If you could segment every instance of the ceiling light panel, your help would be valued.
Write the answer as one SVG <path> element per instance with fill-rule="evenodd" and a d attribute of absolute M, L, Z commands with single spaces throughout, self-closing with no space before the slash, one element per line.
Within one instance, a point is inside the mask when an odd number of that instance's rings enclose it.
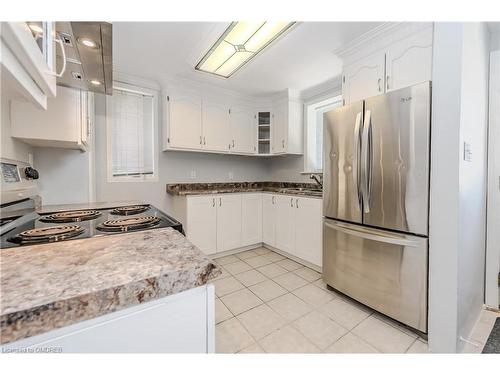
<path fill-rule="evenodd" d="M 233 22 L 196 66 L 195 69 L 201 71 L 210 73 L 227 78 L 233 74 L 268 45 L 292 26 L 296 22 Z"/>

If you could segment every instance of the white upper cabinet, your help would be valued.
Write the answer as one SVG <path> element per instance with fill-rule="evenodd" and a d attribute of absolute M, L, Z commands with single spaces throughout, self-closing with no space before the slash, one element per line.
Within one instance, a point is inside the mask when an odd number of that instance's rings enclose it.
<path fill-rule="evenodd" d="M 0 47 L 2 52 L 0 60 L 2 79 L 2 95 L 6 95 L 11 99 L 22 99 L 34 104 L 36 108 L 47 109 L 47 99 L 56 96 L 55 55 L 54 22 L 38 22 L 36 26 L 40 30 L 36 34 L 30 30 L 26 22 L 1 22 Z"/>
<path fill-rule="evenodd" d="M 349 53 L 355 58 L 344 59 L 345 63 L 342 80 L 342 85 L 344 104 L 352 103 L 373 96 L 417 84 L 432 79 L 432 64 L 433 30 L 432 24 L 420 23 L 404 23 L 400 26 L 391 29 L 384 35 L 376 39 L 365 40 L 364 45 L 353 43 L 359 47 Z"/>
<path fill-rule="evenodd" d="M 274 106 L 273 116 L 271 128 L 271 152 L 274 154 L 303 154 L 303 105 L 301 101 L 295 98 L 287 98 L 287 99 L 276 102 Z"/>
<path fill-rule="evenodd" d="M 203 144 L 203 149 L 214 151 L 229 152 L 229 147 L 231 139 L 231 127 L 229 111 L 229 106 L 219 102 L 204 99 L 202 102 L 202 122 Z"/>
<path fill-rule="evenodd" d="M 385 53 L 379 53 L 368 57 L 357 63 L 345 68 L 343 78 L 344 99 L 346 103 L 352 103 L 370 96 L 378 95 L 384 91 L 384 75 Z"/>
<path fill-rule="evenodd" d="M 202 149 L 202 101 L 201 96 L 189 91 L 176 90 L 167 94 L 166 119 L 168 124 L 167 139 L 167 143 L 164 148 L 193 149 Z"/>
<path fill-rule="evenodd" d="M 85 150 L 87 145 L 88 137 L 92 130 L 93 107 L 92 94 L 81 90 L 63 87 L 58 87 L 58 97 L 48 99 L 47 110 L 37 109 L 30 102 L 11 101 L 11 117 L 12 137 L 17 138 L 26 143 L 41 147 L 53 147 Z"/>
<path fill-rule="evenodd" d="M 241 106 L 232 106 L 230 113 L 231 135 L 232 135 L 231 144 L 231 152 L 242 154 L 256 154 L 257 136 L 257 129 L 255 112 L 253 109 Z"/>
<path fill-rule="evenodd" d="M 401 88 L 407 87 L 418 83 L 431 80 L 432 72 L 432 46 L 433 42 L 432 27 L 421 31 L 414 35 L 390 46 L 386 53 L 386 92 Z"/>
<path fill-rule="evenodd" d="M 241 241 L 241 246 L 246 246 L 262 242 L 262 218 L 263 220 L 262 211 L 262 193 L 249 193 L 241 195 L 242 217 L 241 226 L 242 230 Z"/>
<path fill-rule="evenodd" d="M 241 247 L 242 219 L 242 199 L 240 194 L 224 194 L 216 197 L 217 215 L 217 252 L 225 251 Z"/>
<path fill-rule="evenodd" d="M 207 196 L 193 196 L 187 197 L 187 210 L 186 235 L 190 242 L 191 242 L 206 254 L 212 254 L 217 252 L 217 219 L 216 196 L 205 195 Z"/>

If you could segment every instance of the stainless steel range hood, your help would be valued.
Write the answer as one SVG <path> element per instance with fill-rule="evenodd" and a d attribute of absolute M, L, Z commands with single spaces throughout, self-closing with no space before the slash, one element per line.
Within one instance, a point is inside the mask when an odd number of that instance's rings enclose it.
<path fill-rule="evenodd" d="M 112 95 L 112 24 L 105 22 L 56 22 L 56 29 L 57 35 L 62 41 L 64 46 L 66 58 L 66 69 L 62 77 L 57 79 L 57 83 L 63 86 L 72 87 L 105 94 Z M 58 47 L 57 56 L 57 67 L 62 66 L 63 60 L 61 49 Z"/>

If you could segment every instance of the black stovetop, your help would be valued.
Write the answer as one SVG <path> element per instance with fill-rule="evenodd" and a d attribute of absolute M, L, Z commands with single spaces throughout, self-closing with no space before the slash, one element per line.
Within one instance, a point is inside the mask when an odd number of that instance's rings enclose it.
<path fill-rule="evenodd" d="M 99 236 L 118 234 L 126 232 L 145 230 L 158 228 L 171 227 L 183 233 L 182 224 L 173 218 L 151 205 L 142 205 L 136 210 L 121 210 L 116 208 L 93 210 L 80 210 L 51 213 L 46 213 L 29 217 L 20 217 L 9 223 L 15 227 L 2 235 L 0 247 L 4 248 L 53 242 L 58 241 L 67 241 L 75 239 L 88 238 Z M 86 211 L 81 221 L 71 221 L 72 213 L 78 211 Z M 51 231 L 50 227 L 64 227 L 63 234 L 56 236 L 52 233 L 46 234 Z M 120 220 L 127 220 L 122 227 Z M 39 233 L 44 235 L 43 239 L 38 237 Z M 28 236 L 23 236 L 23 233 L 28 233 Z"/>

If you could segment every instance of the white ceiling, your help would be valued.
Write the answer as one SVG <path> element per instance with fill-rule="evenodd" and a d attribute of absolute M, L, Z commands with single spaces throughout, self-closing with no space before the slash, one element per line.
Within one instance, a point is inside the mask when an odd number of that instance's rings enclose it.
<path fill-rule="evenodd" d="M 206 82 L 225 88 L 253 95 L 269 94 L 289 88 L 303 90 L 319 84 L 337 76 L 341 73 L 341 61 L 331 52 L 380 24 L 375 22 L 307 22 L 301 23 L 258 55 L 230 78 L 224 79 L 194 70 L 194 66 L 227 25 L 226 23 L 197 22 L 115 22 L 113 26 L 113 62 L 115 70 L 145 78 L 160 80 L 177 77 Z"/>

